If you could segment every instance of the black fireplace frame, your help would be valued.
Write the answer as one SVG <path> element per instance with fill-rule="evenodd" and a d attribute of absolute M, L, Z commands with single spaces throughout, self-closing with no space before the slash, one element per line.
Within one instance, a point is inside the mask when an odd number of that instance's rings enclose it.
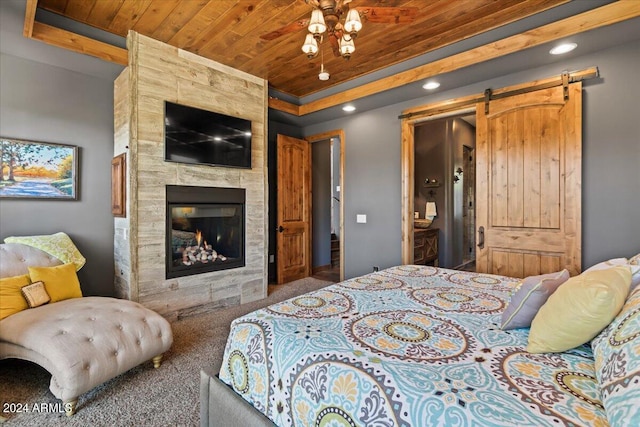
<path fill-rule="evenodd" d="M 242 267 L 246 265 L 245 257 L 246 217 L 246 189 L 238 188 L 208 187 L 189 186 L 167 185 L 166 189 L 165 236 L 166 279 L 181 277 Z M 205 264 L 201 266 L 177 267 L 173 266 L 173 259 L 170 252 L 172 241 L 171 206 L 177 204 L 186 204 L 192 206 L 218 204 L 240 204 L 242 208 L 242 215 L 240 239 L 241 259 L 218 264 Z"/>

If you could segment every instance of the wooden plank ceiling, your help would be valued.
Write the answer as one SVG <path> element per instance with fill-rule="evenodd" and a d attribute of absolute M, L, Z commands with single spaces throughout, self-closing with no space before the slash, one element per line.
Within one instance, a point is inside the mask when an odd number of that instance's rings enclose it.
<path fill-rule="evenodd" d="M 376 23 L 363 18 L 363 27 L 355 40 L 356 50 L 349 61 L 335 56 L 327 40 L 322 43 L 325 67 L 332 77 L 324 82 L 318 79 L 321 56 L 309 59 L 300 51 L 307 31 L 304 27 L 268 41 L 260 37 L 296 22 L 309 18 L 313 8 L 303 0 L 28 0 L 28 4 L 36 1 L 38 7 L 123 37 L 131 30 L 268 80 L 271 87 L 282 92 L 302 97 L 495 28 L 567 2 L 567 0 L 353 0 L 349 6 L 359 8 L 377 6 L 418 8 L 415 17 L 410 23 Z M 111 52 L 105 59 L 117 61 Z M 50 37 L 57 37 L 52 29 Z"/>

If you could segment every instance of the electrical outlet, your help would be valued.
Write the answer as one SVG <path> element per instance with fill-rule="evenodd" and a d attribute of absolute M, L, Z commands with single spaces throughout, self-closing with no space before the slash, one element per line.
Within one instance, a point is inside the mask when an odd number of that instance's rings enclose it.
<path fill-rule="evenodd" d="M 269 263 L 273 263 L 275 262 L 274 257 L 273 253 L 272 255 L 271 253 L 269 256 Z"/>

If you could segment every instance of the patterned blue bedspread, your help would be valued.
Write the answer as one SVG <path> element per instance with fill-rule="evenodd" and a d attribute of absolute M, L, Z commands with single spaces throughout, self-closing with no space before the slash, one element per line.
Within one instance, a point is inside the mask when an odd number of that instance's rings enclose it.
<path fill-rule="evenodd" d="M 602 405 L 590 347 L 585 346 L 560 354 L 530 354 L 525 351 L 529 329 L 502 331 L 497 325 L 517 279 L 423 266 L 399 266 L 342 282 L 265 308 L 236 319 L 232 324 L 219 377 L 246 400 L 280 426 L 608 426 Z"/>

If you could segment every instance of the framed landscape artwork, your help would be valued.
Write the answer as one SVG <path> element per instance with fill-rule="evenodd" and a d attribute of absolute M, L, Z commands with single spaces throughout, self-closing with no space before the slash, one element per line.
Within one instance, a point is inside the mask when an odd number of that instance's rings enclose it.
<path fill-rule="evenodd" d="M 0 198 L 51 200 L 77 200 L 77 190 L 78 150 L 76 146 L 61 144 L 40 142 L 0 137 Z"/>

